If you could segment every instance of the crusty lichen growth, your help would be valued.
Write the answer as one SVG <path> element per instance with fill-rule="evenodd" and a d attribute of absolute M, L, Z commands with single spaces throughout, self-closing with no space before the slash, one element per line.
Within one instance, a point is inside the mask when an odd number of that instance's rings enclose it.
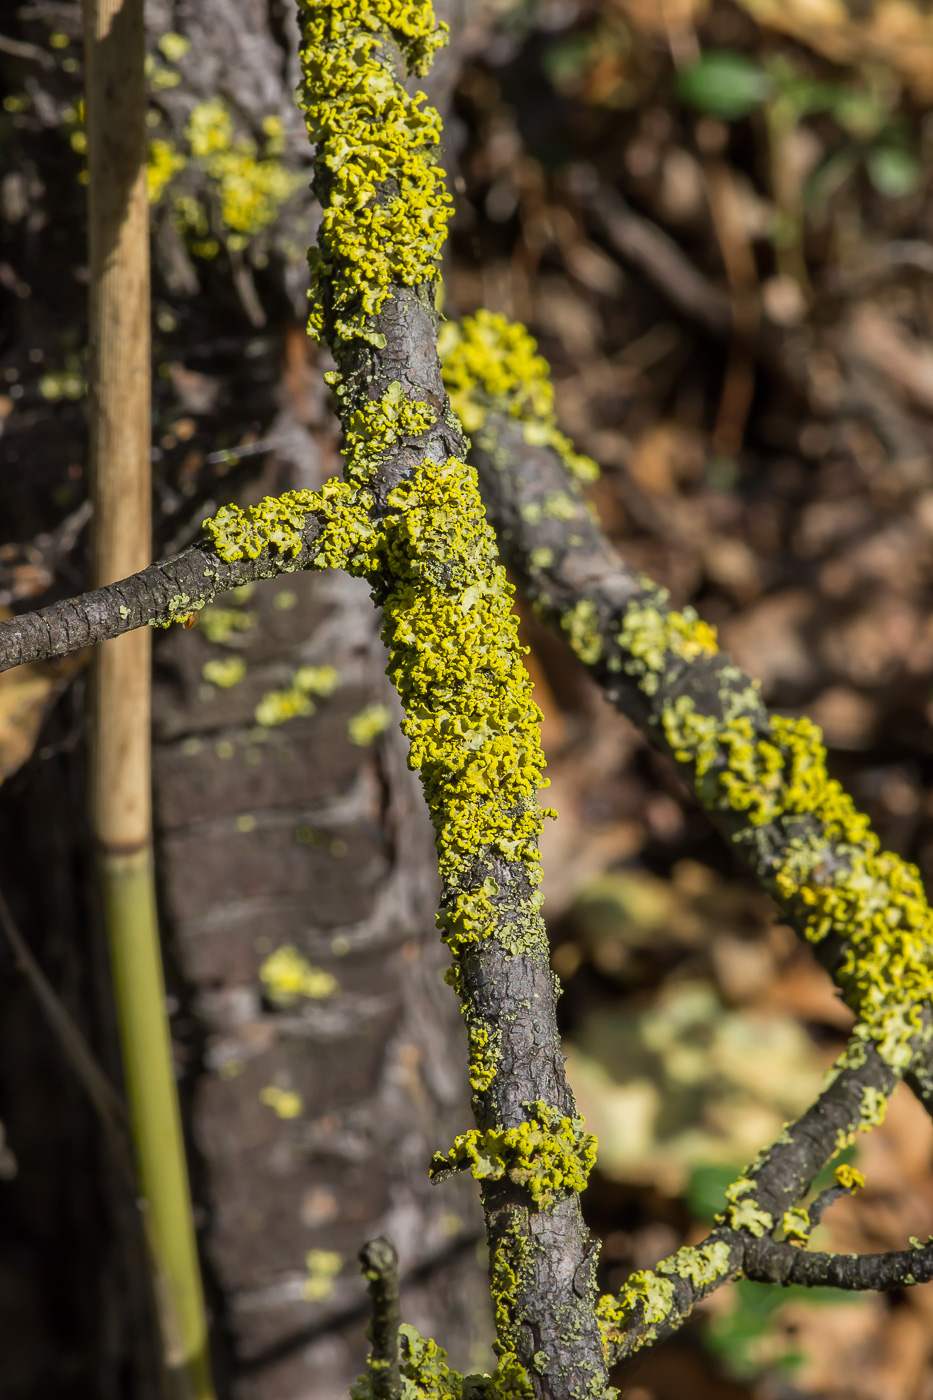
<path fill-rule="evenodd" d="M 440 255 L 452 206 L 434 156 L 440 144 L 441 122 L 421 92 L 411 97 L 377 56 L 384 45 L 394 41 L 414 74 L 425 73 L 434 50 L 446 40 L 446 27 L 436 26 L 431 5 L 402 0 L 298 0 L 303 31 L 301 100 L 311 141 L 317 146 L 318 181 L 326 191 L 317 248 L 309 257 L 312 276 L 312 309 L 308 328 L 319 338 L 327 325 L 343 341 L 359 337 L 381 344 L 381 336 L 367 325 L 368 319 L 380 311 L 395 284 L 413 287 L 437 280 Z"/>
<path fill-rule="evenodd" d="M 516 1128 L 506 1129 L 472 1130 L 457 1137 L 449 1154 L 436 1153 L 431 1165 L 431 1176 L 436 1178 L 467 1167 L 476 1179 L 498 1180 L 506 1176 L 514 1183 L 525 1188 L 536 1207 L 549 1205 L 557 1195 L 584 1189 L 596 1155 L 596 1138 L 585 1131 L 584 1119 L 563 1117 L 555 1110 L 540 1101 L 524 1105 L 534 1116 Z"/>
<path fill-rule="evenodd" d="M 537 353 L 537 343 L 522 324 L 509 322 L 503 315 L 480 309 L 474 316 L 465 316 L 460 323 L 446 322 L 441 329 L 438 340 L 444 380 L 453 409 L 468 434 L 481 433 L 491 409 L 518 420 L 528 445 L 549 447 L 556 451 L 572 475 L 582 482 L 594 481 L 599 471 L 594 461 L 576 452 L 570 441 L 557 427 L 554 392 L 547 361 Z"/>
<path fill-rule="evenodd" d="M 716 704 L 705 707 L 683 692 L 663 701 L 658 718 L 666 741 L 678 760 L 691 768 L 697 793 L 706 808 L 731 816 L 735 839 L 763 852 L 760 866 L 773 892 L 787 905 L 809 939 L 817 943 L 833 933 L 845 940 L 845 955 L 836 976 L 865 1036 L 874 1041 L 886 1062 L 897 1071 L 905 1070 L 917 1040 L 930 1035 L 929 1007 L 933 994 L 933 917 L 916 867 L 881 849 L 867 819 L 828 772 L 820 730 L 809 719 L 765 715 L 756 689 L 736 668 L 718 662 L 716 673 L 719 690 Z M 617 639 L 625 669 L 649 698 L 675 688 L 685 663 L 717 658 L 716 634 L 689 610 L 671 611 L 664 592 L 647 587 L 626 609 Z M 782 830 L 779 842 L 763 840 L 771 826 Z"/>

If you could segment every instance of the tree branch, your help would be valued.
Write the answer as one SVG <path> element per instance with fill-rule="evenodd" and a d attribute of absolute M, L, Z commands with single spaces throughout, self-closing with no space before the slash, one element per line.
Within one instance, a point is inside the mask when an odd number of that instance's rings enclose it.
<path fill-rule="evenodd" d="M 472 449 L 486 503 L 507 559 L 539 614 L 563 633 L 611 702 L 641 727 L 654 745 L 675 759 L 714 824 L 781 907 L 782 915 L 815 950 L 884 1057 L 900 1074 L 909 1070 L 929 1109 L 930 1001 L 933 990 L 933 918 L 917 869 L 886 851 L 838 783 L 829 778 L 820 733 L 810 721 L 769 715 L 755 683 L 718 649 L 713 632 L 689 609 L 671 609 L 666 592 L 627 567 L 594 522 L 579 487 L 554 449 L 526 440 L 524 424 L 489 403 Z"/>
<path fill-rule="evenodd" d="M 372 1302 L 373 1315 L 369 1330 L 371 1341 L 371 1352 L 368 1362 L 368 1373 L 375 1400 L 399 1400 L 401 1393 L 401 1383 L 398 1335 L 400 1321 L 398 1259 L 394 1246 L 388 1238 L 382 1236 L 366 1243 L 358 1254 Z"/>
<path fill-rule="evenodd" d="M 320 518 L 307 517 L 299 550 L 293 555 L 267 550 L 258 557 L 224 561 L 209 544 L 194 545 L 125 579 L 34 612 L 25 613 L 0 621 L 0 672 L 28 662 L 62 656 L 145 626 L 166 626 L 196 612 L 219 593 L 252 581 L 311 567 L 319 555 Z"/>
<path fill-rule="evenodd" d="M 789 1245 L 775 1243 L 770 1236 L 781 1227 L 792 1232 L 800 1228 L 800 1217 L 786 1215 L 804 1198 L 813 1179 L 858 1130 L 873 1125 L 866 1118 L 865 1103 L 876 1104 L 892 1092 L 897 1078 L 874 1048 L 855 1036 L 838 1062 L 834 1079 L 809 1109 L 784 1132 L 728 1190 L 726 1210 L 709 1236 L 700 1245 L 683 1247 L 652 1269 L 633 1274 L 617 1298 L 608 1295 L 600 1300 L 599 1310 L 612 1363 L 623 1359 L 679 1327 L 700 1301 L 738 1273 L 748 1273 L 749 1250 L 763 1268 L 785 1266 L 787 1250 L 796 1258 L 810 1257 Z M 778 1253 L 768 1255 L 763 1247 L 772 1245 Z"/>

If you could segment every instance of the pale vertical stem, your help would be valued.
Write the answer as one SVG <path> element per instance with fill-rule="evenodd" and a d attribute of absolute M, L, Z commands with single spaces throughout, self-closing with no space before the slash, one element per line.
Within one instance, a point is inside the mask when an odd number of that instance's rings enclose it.
<path fill-rule="evenodd" d="M 99 848 L 105 912 L 140 1188 L 146 1205 L 147 1231 L 155 1263 L 167 1368 L 175 1395 L 190 1400 L 212 1400 L 206 1323 L 165 1000 L 153 875 L 150 785 L 150 629 L 145 627 L 103 644 L 97 653 L 90 743 L 92 821 Z M 90 470 L 95 511 L 94 586 L 106 585 L 148 566 L 151 552 L 149 240 L 146 177 L 146 99 L 143 0 L 85 0 L 85 115 L 88 145 L 90 302 Z"/>

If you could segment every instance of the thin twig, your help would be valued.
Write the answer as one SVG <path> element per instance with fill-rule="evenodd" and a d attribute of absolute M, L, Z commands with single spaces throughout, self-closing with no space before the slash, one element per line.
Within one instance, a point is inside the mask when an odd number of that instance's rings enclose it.
<path fill-rule="evenodd" d="M 373 1393 L 377 1400 L 400 1400 L 401 1386 L 398 1335 L 400 1316 L 398 1258 L 394 1245 L 386 1236 L 380 1236 L 364 1245 L 358 1254 L 372 1302 L 372 1318 L 369 1330 L 371 1349 L 369 1372 Z"/>

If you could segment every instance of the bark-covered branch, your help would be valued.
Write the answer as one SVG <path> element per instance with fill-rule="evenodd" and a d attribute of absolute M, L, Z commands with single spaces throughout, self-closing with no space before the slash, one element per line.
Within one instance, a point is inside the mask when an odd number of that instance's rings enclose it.
<path fill-rule="evenodd" d="M 301 545 L 296 554 L 283 554 L 267 550 L 258 557 L 224 561 L 210 545 L 196 545 L 123 580 L 41 609 L 0 621 L 0 672 L 28 662 L 59 657 L 145 626 L 165 626 L 185 618 L 211 601 L 217 594 L 255 580 L 309 567 L 317 557 L 320 522 L 315 516 L 306 516 Z"/>
<path fill-rule="evenodd" d="M 933 1278 L 933 1245 L 913 1246 L 907 1250 L 861 1255 L 807 1252 L 786 1243 L 763 1239 L 747 1243 L 741 1269 L 746 1277 L 755 1281 L 785 1286 L 796 1284 L 808 1287 L 828 1286 L 851 1291 L 888 1290 L 930 1282 Z"/>
<path fill-rule="evenodd" d="M 474 434 L 474 455 L 488 509 L 505 553 L 537 611 L 564 634 L 612 703 L 641 727 L 654 744 L 675 760 L 715 825 L 780 905 L 783 917 L 812 945 L 883 1057 L 901 1074 L 907 1071 L 931 1108 L 927 1067 L 933 985 L 933 918 L 917 869 L 886 851 L 840 785 L 829 777 L 820 732 L 810 721 L 769 715 L 756 683 L 716 647 L 715 634 L 689 609 L 671 609 L 666 592 L 627 567 L 594 522 L 582 493 L 554 448 L 528 441 L 523 423 L 488 404 L 481 429 Z"/>
<path fill-rule="evenodd" d="M 798 1207 L 816 1176 L 858 1130 L 872 1126 L 872 1115 L 865 1110 L 881 1104 L 895 1087 L 896 1077 L 874 1048 L 855 1038 L 841 1058 L 832 1082 L 796 1122 L 787 1126 L 774 1144 L 728 1189 L 726 1209 L 707 1239 L 697 1246 L 685 1246 L 652 1269 L 633 1274 L 618 1297 L 603 1297 L 599 1308 L 612 1361 L 619 1361 L 679 1327 L 700 1301 L 739 1273 L 748 1274 L 747 1260 L 754 1257 L 759 1268 L 785 1266 L 788 1251 L 796 1258 L 811 1258 L 789 1243 L 775 1242 L 771 1236 L 780 1229 L 788 1238 L 804 1241 L 818 1220 Z M 840 1185 L 816 1198 L 824 1210 L 827 1196 L 839 1197 L 848 1188 Z M 785 1282 L 778 1274 L 774 1282 Z"/>

